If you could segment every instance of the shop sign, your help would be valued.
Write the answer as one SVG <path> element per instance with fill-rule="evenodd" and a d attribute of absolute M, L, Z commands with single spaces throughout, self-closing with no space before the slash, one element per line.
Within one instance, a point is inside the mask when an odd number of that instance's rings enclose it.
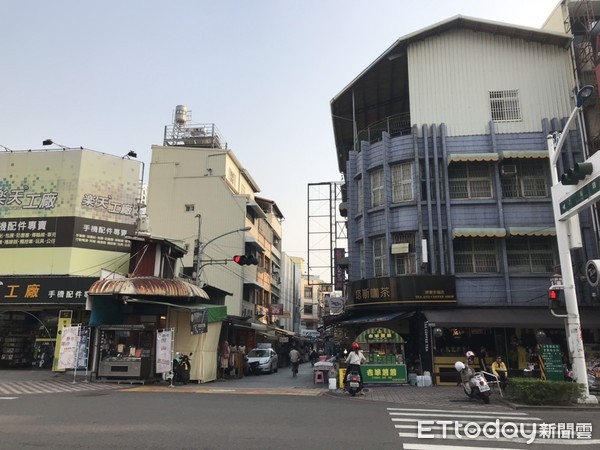
<path fill-rule="evenodd" d="M 540 367 L 542 373 L 546 380 L 555 381 L 564 381 L 564 376 L 562 360 L 562 355 L 559 344 L 544 344 L 539 350 L 539 354 L 541 358 Z"/>
<path fill-rule="evenodd" d="M 360 343 L 404 343 L 404 339 L 398 334 L 392 330 L 388 328 L 372 328 L 366 330 L 362 332 L 357 336 L 356 341 Z"/>
<path fill-rule="evenodd" d="M 14 305 L 59 304 L 64 304 L 85 305 L 89 287 L 99 278 L 95 277 L 68 277 L 62 276 L 50 277 L 0 277 L 0 305 Z"/>
<path fill-rule="evenodd" d="M 407 378 L 406 365 L 392 364 L 378 364 L 376 365 L 366 364 L 361 366 L 361 370 L 363 377 L 363 383 L 407 383 Z"/>
<path fill-rule="evenodd" d="M 360 305 L 398 305 L 419 307 L 425 304 L 430 305 L 447 305 L 456 302 L 455 276 L 442 275 L 416 275 L 418 276 L 385 277 L 365 279 L 350 283 L 350 295 L 348 300 L 349 304 Z"/>
<path fill-rule="evenodd" d="M 270 313 L 271 315 L 275 315 L 279 316 L 283 314 L 283 304 L 271 304 L 269 305 Z"/>
<path fill-rule="evenodd" d="M 300 335 L 305 337 L 318 338 L 320 337 L 320 332 L 317 330 L 301 329 L 300 331 Z"/>
<path fill-rule="evenodd" d="M 345 300 L 343 297 L 330 297 L 329 300 L 329 306 L 330 314 L 333 315 L 339 314 L 343 313 L 344 310 Z"/>
<path fill-rule="evenodd" d="M 195 310 L 191 312 L 191 334 L 194 335 L 205 333 L 207 332 L 208 322 L 208 309 L 201 309 L 199 310 Z"/>
<path fill-rule="evenodd" d="M 335 248 L 334 251 L 335 271 L 335 275 L 334 282 L 335 290 L 339 291 L 343 291 L 343 286 L 345 279 L 345 272 L 343 268 L 339 264 L 340 260 L 345 257 L 345 248 Z"/>

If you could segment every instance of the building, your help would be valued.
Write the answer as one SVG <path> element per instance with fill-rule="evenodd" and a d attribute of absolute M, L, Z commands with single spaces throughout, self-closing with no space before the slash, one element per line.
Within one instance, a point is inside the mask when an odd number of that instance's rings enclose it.
<path fill-rule="evenodd" d="M 540 339 L 553 340 L 567 353 L 562 319 L 552 316 L 546 305 L 551 276 L 560 270 L 555 235 L 547 136 L 561 130 L 574 105 L 572 96 L 579 86 L 571 62 L 573 36 L 565 31 L 534 29 L 457 16 L 398 39 L 330 101 L 339 168 L 346 182 L 349 274 L 344 315 L 326 317 L 325 325 L 349 328 L 354 336 L 372 325 L 389 327 L 405 337 L 408 370 L 433 372 L 437 382 L 455 382 L 454 364 L 468 350 L 479 351 L 481 345 L 508 358 L 511 371 L 523 369 L 527 363 L 526 350 L 534 351 Z M 600 314 L 593 301 L 597 293 L 585 281 L 577 281 L 585 343 L 599 343 Z M 593 217 L 588 210 L 580 214 L 582 246 L 573 240 L 574 258 L 581 280 L 584 262 L 599 255 Z M 578 129 L 572 127 L 559 166 L 565 170 L 588 154 Z"/>
<path fill-rule="evenodd" d="M 73 149 L 64 147 L 59 150 L 6 151 L 0 154 L 0 344 L 1 351 L 0 367 L 27 367 L 51 364 L 59 321 L 62 325 L 75 324 L 87 324 L 89 313 L 86 309 L 87 291 L 103 271 L 127 273 L 130 255 L 130 241 L 126 238 L 134 233 L 140 195 L 140 163 L 130 159 L 81 148 Z"/>
<path fill-rule="evenodd" d="M 263 338 L 277 340 L 275 334 L 266 327 L 278 318 L 272 315 L 271 304 L 278 304 L 280 299 L 281 247 L 283 215 L 274 201 L 256 195 L 260 190 L 259 186 L 230 149 L 214 124 L 191 124 L 191 113 L 184 105 L 177 105 L 173 125 L 166 126 L 163 145 L 152 145 L 147 209 L 153 234 L 181 241 L 183 246 L 191 251 L 183 258 L 183 275 L 198 283 L 209 295 L 212 301 L 226 306 L 231 327 L 225 327 L 222 338 L 252 347 L 254 343 L 249 327 L 258 332 L 257 340 Z M 233 259 L 237 256 L 244 256 L 236 263 Z"/>

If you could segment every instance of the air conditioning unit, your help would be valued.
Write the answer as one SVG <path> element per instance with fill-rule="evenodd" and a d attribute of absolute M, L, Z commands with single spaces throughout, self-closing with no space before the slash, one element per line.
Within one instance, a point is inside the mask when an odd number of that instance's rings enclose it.
<path fill-rule="evenodd" d="M 506 164 L 501 166 L 501 175 L 504 176 L 513 176 L 517 174 L 517 168 L 515 164 Z"/>

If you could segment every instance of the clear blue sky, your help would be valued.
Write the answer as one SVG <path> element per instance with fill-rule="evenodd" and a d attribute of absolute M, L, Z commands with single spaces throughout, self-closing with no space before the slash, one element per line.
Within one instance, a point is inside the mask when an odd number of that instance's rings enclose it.
<path fill-rule="evenodd" d="M 152 144 L 162 144 L 164 125 L 171 124 L 175 105 L 184 104 L 191 110 L 193 123 L 215 123 L 233 152 L 261 187 L 259 195 L 276 201 L 285 216 L 283 250 L 306 258 L 307 208 L 307 183 L 341 180 L 337 167 L 329 106 L 330 100 L 398 38 L 458 14 L 531 27 L 541 26 L 559 0 L 414 0 L 104 0 L 95 2 L 76 0 L 0 0 L 0 56 L 0 144 L 15 150 L 38 149 L 46 137 L 69 147 L 82 147 L 120 156 L 133 149 L 148 167 Z"/>

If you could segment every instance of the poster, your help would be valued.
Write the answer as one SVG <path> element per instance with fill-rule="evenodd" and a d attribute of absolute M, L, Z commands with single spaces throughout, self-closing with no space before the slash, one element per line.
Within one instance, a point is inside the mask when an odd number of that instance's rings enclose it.
<path fill-rule="evenodd" d="M 191 334 L 194 335 L 205 333 L 207 332 L 208 322 L 208 312 L 206 309 L 191 311 Z"/>
<path fill-rule="evenodd" d="M 81 327 L 79 330 L 79 337 L 77 349 L 77 360 L 76 358 L 77 369 L 82 369 L 87 370 L 88 364 L 89 347 L 90 337 L 90 327 Z"/>
<path fill-rule="evenodd" d="M 79 326 L 74 326 L 70 327 L 64 327 L 62 330 L 62 336 L 60 344 L 59 354 L 57 367 L 62 370 L 67 369 L 74 369 L 76 365 L 76 361 L 79 337 Z"/>
<path fill-rule="evenodd" d="M 171 371 L 172 357 L 173 329 L 158 331 L 157 334 L 156 359 L 156 373 L 167 373 Z"/>

